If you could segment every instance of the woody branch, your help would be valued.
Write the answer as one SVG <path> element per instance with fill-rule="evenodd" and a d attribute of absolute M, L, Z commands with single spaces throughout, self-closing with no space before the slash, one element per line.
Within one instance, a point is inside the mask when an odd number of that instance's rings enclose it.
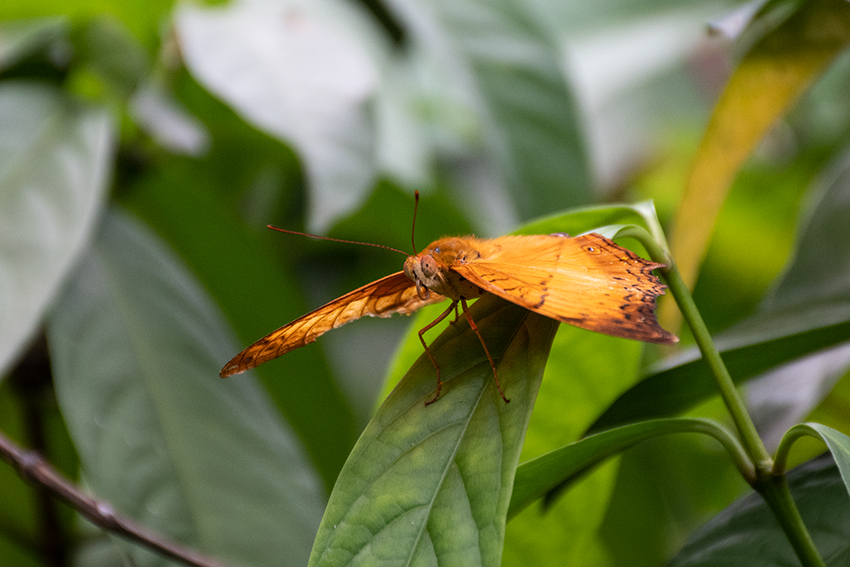
<path fill-rule="evenodd" d="M 20 447 L 0 432 L 0 457 L 14 467 L 22 478 L 47 491 L 65 502 L 94 524 L 103 529 L 146 547 L 166 557 L 192 567 L 228 567 L 227 565 L 176 544 L 163 536 L 117 513 L 108 502 L 91 497 L 53 467 L 38 453 Z"/>

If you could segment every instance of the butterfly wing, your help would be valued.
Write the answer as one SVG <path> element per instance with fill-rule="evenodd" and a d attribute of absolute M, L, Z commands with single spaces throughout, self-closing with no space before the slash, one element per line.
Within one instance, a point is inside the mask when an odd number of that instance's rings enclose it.
<path fill-rule="evenodd" d="M 264 337 L 245 349 L 224 366 L 220 373 L 222 377 L 240 373 L 314 341 L 325 332 L 364 316 L 387 317 L 395 313 L 408 314 L 426 305 L 439 302 L 446 298 L 431 291 L 429 298 L 424 300 L 417 294 L 414 282 L 400 271 L 359 288 L 295 320 Z"/>
<path fill-rule="evenodd" d="M 656 297 L 663 294 L 666 287 L 651 272 L 662 265 L 645 260 L 599 235 L 592 233 L 574 238 L 558 235 L 511 236 L 479 241 L 480 247 L 476 253 L 454 263 L 451 269 L 483 289 L 528 309 L 554 319 L 587 329 L 615 336 L 659 343 L 675 343 L 679 339 L 659 326 L 655 316 Z"/>

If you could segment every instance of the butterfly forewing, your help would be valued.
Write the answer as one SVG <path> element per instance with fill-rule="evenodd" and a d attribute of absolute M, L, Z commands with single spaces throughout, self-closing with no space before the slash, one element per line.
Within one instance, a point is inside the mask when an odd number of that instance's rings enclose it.
<path fill-rule="evenodd" d="M 242 372 L 314 341 L 325 332 L 364 316 L 387 317 L 395 313 L 408 314 L 424 306 L 444 300 L 444 296 L 431 292 L 427 299 L 420 298 L 416 291 L 414 282 L 401 272 L 393 274 L 366 285 L 328 303 L 269 334 L 248 347 L 236 356 L 221 370 L 220 375 L 224 377 Z"/>
<path fill-rule="evenodd" d="M 679 339 L 659 326 L 654 315 L 656 297 L 663 294 L 665 287 L 651 272 L 662 265 L 643 259 L 597 234 L 588 234 L 574 238 L 556 235 L 512 236 L 477 242 L 478 252 L 452 265 L 451 269 L 485 290 L 540 314 L 583 328 L 616 336 L 658 343 L 674 343 Z"/>

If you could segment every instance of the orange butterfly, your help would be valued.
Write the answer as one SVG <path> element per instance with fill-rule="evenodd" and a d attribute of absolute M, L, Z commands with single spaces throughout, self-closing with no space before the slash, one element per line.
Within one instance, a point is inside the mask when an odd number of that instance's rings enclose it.
<path fill-rule="evenodd" d="M 598 234 L 592 233 L 573 238 L 563 234 L 503 237 L 492 239 L 468 237 L 449 237 L 435 241 L 422 252 L 407 257 L 403 270 L 361 287 L 285 325 L 251 345 L 232 359 L 219 373 L 223 377 L 237 374 L 312 342 L 323 333 L 363 316 L 387 317 L 395 313 L 408 314 L 424 306 L 451 299 L 452 303 L 436 320 L 419 331 L 419 338 L 437 373 L 437 391 L 430 404 L 439 397 L 441 388 L 440 369 L 424 338 L 424 333 L 448 316 L 460 303 L 467 319 L 481 341 L 491 366 L 497 386 L 505 402 L 492 357 L 468 311 L 467 302 L 488 292 L 542 315 L 583 328 L 615 336 L 657 343 L 671 344 L 679 341 L 677 337 L 660 327 L 654 315 L 656 297 L 663 294 L 666 287 L 650 272 L 665 265 L 645 260 Z"/>

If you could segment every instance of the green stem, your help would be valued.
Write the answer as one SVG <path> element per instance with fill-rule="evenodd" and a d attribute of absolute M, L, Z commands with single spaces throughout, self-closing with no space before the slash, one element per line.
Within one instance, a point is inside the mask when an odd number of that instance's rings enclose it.
<path fill-rule="evenodd" d="M 626 226 L 617 235 L 635 238 L 643 244 L 652 259 L 667 266 L 662 269 L 668 285 L 685 319 L 689 324 L 698 347 L 711 370 L 722 398 L 738 430 L 743 445 L 755 465 L 755 478 L 751 483 L 754 489 L 761 494 L 774 514 L 804 567 L 821 567 L 825 566 L 804 524 L 790 493 L 784 474 L 775 474 L 772 468 L 774 464 L 761 439 L 729 374 L 686 285 L 668 252 L 642 227 Z M 787 450 L 779 455 L 787 454 Z"/>
<path fill-rule="evenodd" d="M 824 441 L 821 437 L 813 433 L 809 427 L 805 424 L 797 424 L 786 432 L 780 442 L 775 454 L 775 460 L 773 470 L 773 475 L 784 475 L 787 465 L 787 460 L 791 447 L 795 441 L 804 436 L 810 436 L 820 441 Z"/>
<path fill-rule="evenodd" d="M 737 440 L 726 428 L 711 420 L 701 418 L 686 419 L 679 419 L 671 420 L 671 430 L 679 430 L 676 432 L 690 432 L 706 434 L 717 440 L 724 448 L 741 474 L 749 484 L 753 484 L 756 479 L 756 473 L 753 465 L 748 456 Z"/>
<path fill-rule="evenodd" d="M 662 270 L 670 290 L 691 330 L 703 358 L 710 367 L 723 400 L 729 411 L 741 438 L 742 443 L 757 469 L 769 471 L 772 467 L 772 460 L 764 445 L 728 372 L 686 285 L 674 263 L 667 252 L 642 227 L 630 226 L 620 231 L 619 236 L 636 238 L 642 243 L 653 260 L 667 265 Z"/>
<path fill-rule="evenodd" d="M 760 493 L 772 511 L 802 564 L 807 567 L 826 567 L 825 563 L 819 554 L 794 502 L 789 489 L 785 475 L 766 475 L 753 486 Z"/>
<path fill-rule="evenodd" d="M 703 320 L 676 266 L 672 264 L 663 270 L 669 287 L 691 329 L 696 342 L 715 379 L 720 394 L 729 411 L 739 433 L 742 442 L 757 468 L 772 469 L 772 459 L 767 451 L 722 359 L 712 340 Z"/>

